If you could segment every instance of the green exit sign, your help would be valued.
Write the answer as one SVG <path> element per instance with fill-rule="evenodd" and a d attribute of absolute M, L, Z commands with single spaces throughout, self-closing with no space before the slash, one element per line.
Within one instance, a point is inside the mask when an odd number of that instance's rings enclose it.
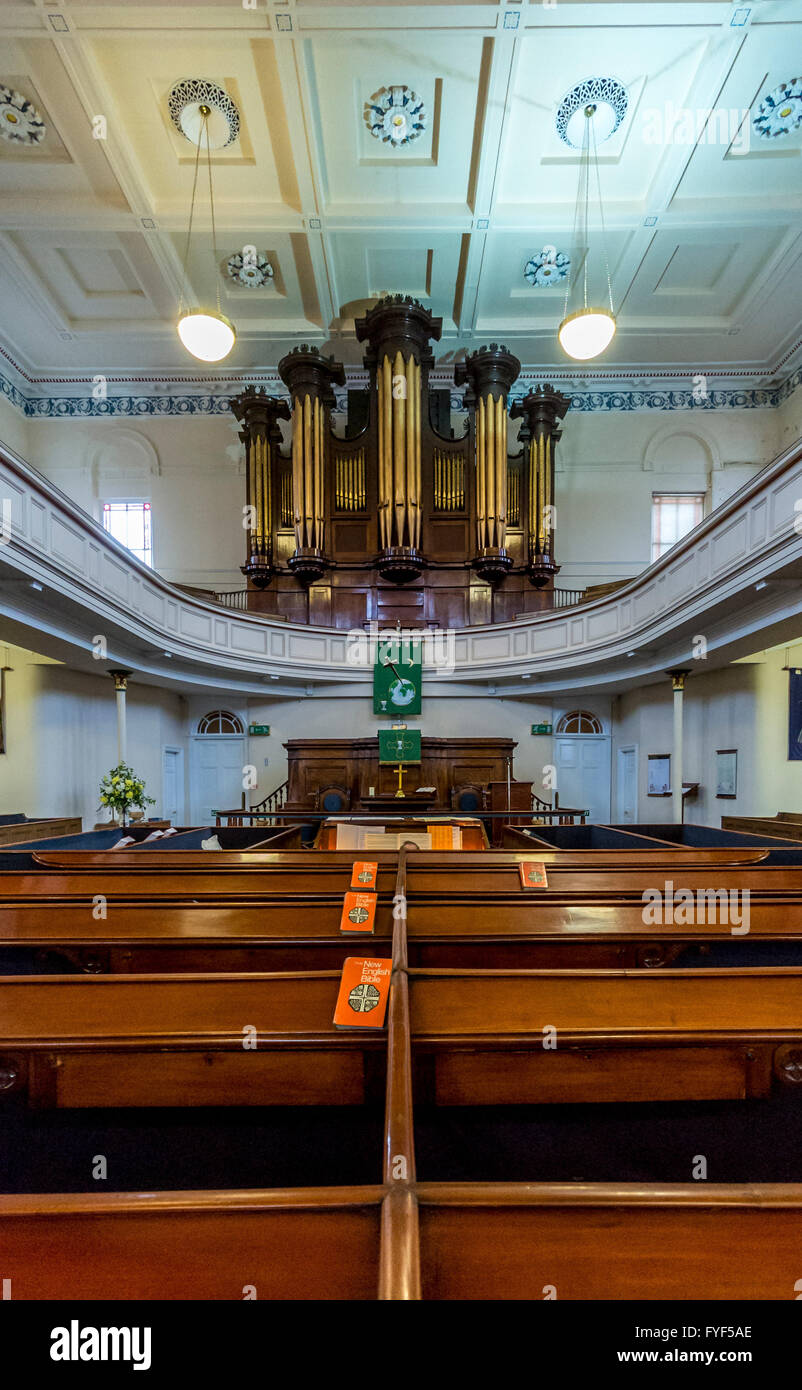
<path fill-rule="evenodd" d="M 249 735 L 266 735 L 264 736 L 270 735 L 270 725 L 251 724 L 249 727 Z"/>
<path fill-rule="evenodd" d="M 548 735 L 553 733 L 553 725 L 550 723 L 540 723 L 531 725 L 531 735 Z"/>

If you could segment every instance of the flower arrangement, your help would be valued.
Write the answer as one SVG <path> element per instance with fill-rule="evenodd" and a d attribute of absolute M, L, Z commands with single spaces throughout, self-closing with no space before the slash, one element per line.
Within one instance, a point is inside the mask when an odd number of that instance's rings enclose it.
<path fill-rule="evenodd" d="M 142 809 L 149 804 L 155 804 L 155 799 L 145 795 L 145 783 L 125 763 L 121 763 L 103 777 L 100 786 L 100 804 L 122 813 L 122 826 L 126 826 L 126 814 L 129 807 L 134 806 Z"/>

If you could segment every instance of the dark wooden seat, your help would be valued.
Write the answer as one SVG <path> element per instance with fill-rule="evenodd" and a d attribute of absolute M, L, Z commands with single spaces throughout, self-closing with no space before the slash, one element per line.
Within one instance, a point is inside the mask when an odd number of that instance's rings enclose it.
<path fill-rule="evenodd" d="M 331 815 L 341 814 L 349 810 L 351 805 L 351 792 L 349 788 L 335 784 L 319 787 L 314 796 L 314 810 Z"/>
<path fill-rule="evenodd" d="M 481 813 L 486 807 L 486 793 L 484 787 L 479 784 L 464 783 L 452 788 L 450 794 L 450 801 L 451 809 L 458 814 L 473 815 Z"/>

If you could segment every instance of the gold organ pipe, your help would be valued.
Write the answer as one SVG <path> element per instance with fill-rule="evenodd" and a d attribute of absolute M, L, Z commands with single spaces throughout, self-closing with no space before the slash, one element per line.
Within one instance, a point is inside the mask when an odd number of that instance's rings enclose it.
<path fill-rule="evenodd" d="M 480 397 L 477 404 L 476 423 L 476 454 L 477 476 L 477 505 L 478 549 L 484 548 L 485 542 L 484 536 L 485 532 L 485 419 L 484 398 Z"/>
<path fill-rule="evenodd" d="M 257 544 L 259 550 L 264 550 L 264 521 L 262 477 L 261 440 L 258 434 L 254 441 L 256 498 Z"/>
<path fill-rule="evenodd" d="M 550 528 L 550 517 L 546 516 L 552 505 L 552 436 L 547 434 L 543 436 L 543 549 L 550 553 L 552 549 L 552 528 Z"/>
<path fill-rule="evenodd" d="M 541 432 L 538 436 L 538 528 L 538 550 L 542 553 L 545 549 L 544 500 L 544 482 L 545 468 L 544 445 L 544 437 Z"/>
<path fill-rule="evenodd" d="M 414 545 L 414 538 L 416 507 L 415 482 L 414 395 L 414 360 L 411 356 L 406 362 L 404 384 L 405 424 L 405 494 L 407 510 L 407 527 L 410 545 Z"/>
<path fill-rule="evenodd" d="M 322 427 L 322 413 L 320 400 L 316 398 L 314 402 L 315 447 L 314 452 L 314 498 L 315 506 L 313 543 L 316 549 L 322 549 L 322 526 L 323 520 L 322 497 L 323 434 Z"/>
<path fill-rule="evenodd" d="M 261 456 L 262 466 L 263 510 L 263 547 L 265 551 L 269 550 L 272 537 L 272 502 L 270 491 L 269 445 L 265 438 L 262 442 Z"/>
<path fill-rule="evenodd" d="M 504 548 L 506 533 L 506 481 L 507 423 L 506 411 L 504 398 L 500 395 L 496 402 L 496 443 L 497 447 L 496 458 L 496 543 L 499 548 Z"/>
<path fill-rule="evenodd" d="M 422 482 L 421 459 L 421 396 L 420 365 L 413 357 L 412 362 L 412 395 L 411 399 L 413 446 L 413 487 L 414 509 L 412 513 L 412 543 L 415 548 L 420 546 L 422 522 Z"/>
<path fill-rule="evenodd" d="M 313 477 L 311 456 L 312 450 L 312 421 L 311 398 L 306 394 L 303 399 L 303 449 L 304 471 L 304 546 L 309 547 L 311 543 L 311 537 L 313 510 Z"/>
<path fill-rule="evenodd" d="M 401 546 L 405 545 L 405 522 L 407 513 L 405 479 L 406 409 L 406 401 L 402 395 L 396 396 L 393 390 L 391 395 L 392 413 L 393 469 L 394 506 L 396 525 L 396 544 Z M 395 357 L 393 375 L 393 387 L 398 379 L 405 376 L 403 355 L 398 350 Z"/>
<path fill-rule="evenodd" d="M 488 396 L 486 400 L 486 447 L 485 451 L 486 461 L 486 535 L 485 546 L 492 546 L 496 544 L 495 538 L 496 530 L 496 497 L 495 474 L 496 452 L 496 414 L 492 397 Z"/>
<path fill-rule="evenodd" d="M 381 502 L 383 510 L 385 547 L 389 547 L 392 542 L 393 517 L 392 504 L 392 369 L 389 357 L 385 356 L 382 363 L 382 398 L 381 403 L 384 425 L 384 444 L 381 465 L 382 481 L 383 485 Z"/>
<path fill-rule="evenodd" d="M 250 535 L 250 548 L 254 550 L 257 539 L 256 516 L 255 462 L 253 444 L 252 440 L 247 450 L 248 466 L 248 503 L 251 510 L 250 515 L 251 523 L 249 527 Z"/>
<path fill-rule="evenodd" d="M 301 401 L 296 397 L 292 414 L 292 510 L 296 549 L 300 549 L 302 545 L 302 537 L 301 524 L 303 505 L 303 469 L 301 435 Z"/>

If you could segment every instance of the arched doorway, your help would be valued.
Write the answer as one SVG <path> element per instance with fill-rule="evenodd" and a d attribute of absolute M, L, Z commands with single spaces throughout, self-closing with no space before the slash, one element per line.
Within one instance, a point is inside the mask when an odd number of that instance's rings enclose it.
<path fill-rule="evenodd" d="M 566 712 L 556 721 L 553 744 L 553 753 L 556 772 L 556 788 L 560 805 L 587 809 L 589 823 L 604 823 L 610 820 L 611 743 L 609 732 L 605 732 L 603 719 L 589 710 L 577 708 Z"/>
<path fill-rule="evenodd" d="M 193 824 L 202 825 L 214 824 L 214 812 L 218 810 L 237 809 L 242 805 L 243 771 L 246 760 L 245 726 L 241 718 L 231 710 L 218 708 L 210 711 L 199 720 L 195 732 L 191 735 L 190 776 L 190 792 Z"/>

